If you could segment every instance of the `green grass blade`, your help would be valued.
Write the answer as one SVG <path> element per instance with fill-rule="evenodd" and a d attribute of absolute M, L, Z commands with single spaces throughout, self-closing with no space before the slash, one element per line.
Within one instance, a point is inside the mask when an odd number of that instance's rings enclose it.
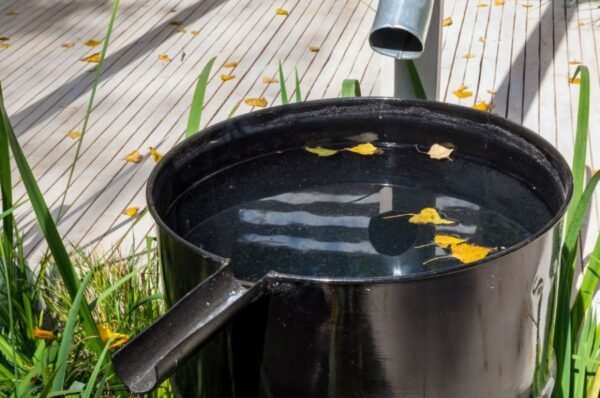
<path fill-rule="evenodd" d="M 64 284 L 73 300 L 79 290 L 79 281 L 66 249 L 42 194 L 10 123 L 4 105 L 1 84 L 0 87 L 0 135 L 5 137 L 9 143 L 13 156 L 40 228 L 44 236 Z M 94 320 L 85 299 L 81 311 L 83 326 L 92 349 L 99 355 L 102 351 L 103 346 L 96 337 L 98 334 Z"/>
<path fill-rule="evenodd" d="M 217 57 L 213 57 L 204 67 L 199 76 L 195 90 L 189 115 L 185 136 L 189 137 L 197 133 L 200 129 L 201 119 L 204 106 L 204 100 L 211 69 Z"/>
<path fill-rule="evenodd" d="M 298 72 L 297 68 L 295 68 L 295 94 L 296 102 L 302 102 L 302 97 L 300 83 Z"/>
<path fill-rule="evenodd" d="M 97 384 L 97 388 L 94 398 L 102 398 L 102 397 L 104 390 L 104 386 L 106 383 L 108 377 L 108 373 L 104 373 L 102 380 Z"/>
<path fill-rule="evenodd" d="M 343 81 L 342 86 L 342 91 L 341 96 L 344 97 L 360 97 L 361 95 L 361 90 L 359 81 L 354 79 L 347 79 Z"/>
<path fill-rule="evenodd" d="M 595 375 L 592 386 L 588 395 L 589 398 L 600 397 L 600 367 L 598 367 L 598 368 Z"/>
<path fill-rule="evenodd" d="M 585 397 L 584 393 L 586 385 L 587 373 L 587 364 L 592 353 L 592 349 L 595 332 L 595 318 L 592 313 L 588 312 L 582 325 L 581 331 L 577 337 L 576 349 L 576 353 L 574 357 L 573 380 L 573 397 Z"/>
<path fill-rule="evenodd" d="M 580 325 L 584 315 L 590 306 L 600 280 L 600 236 L 598 236 L 593 250 L 590 256 L 590 260 L 584 272 L 581 285 L 576 294 L 576 297 L 571 312 L 571 321 L 573 325 Z"/>
<path fill-rule="evenodd" d="M 289 102 L 289 100 L 286 87 L 285 79 L 281 62 L 280 60 L 278 64 L 278 69 L 280 85 L 281 98 L 282 104 L 287 105 Z"/>
<path fill-rule="evenodd" d="M 406 60 L 406 65 L 408 72 L 411 84 L 415 98 L 424 100 L 427 99 L 424 87 L 421 80 L 416 67 L 415 63 L 411 60 Z"/>
<path fill-rule="evenodd" d="M 85 302 L 84 297 L 85 291 L 92 278 L 92 273 L 91 271 L 86 274 L 76 295 L 71 305 L 65 326 L 61 338 L 61 342 L 56 360 L 57 368 L 57 374 L 52 385 L 52 392 L 62 391 L 64 387 L 68 356 L 73 344 L 74 331 L 78 321 L 78 315 L 83 302 Z M 104 346 L 99 357 L 103 359 Z"/>
<path fill-rule="evenodd" d="M 0 197 L 2 201 L 3 214 L 13 207 L 12 190 L 12 181 L 10 161 L 9 150 L 9 144 L 7 138 L 4 134 L 0 134 Z M 3 226 L 3 232 L 7 253 L 12 245 L 13 241 L 14 217 L 10 216 L 2 220 Z"/>
<path fill-rule="evenodd" d="M 94 302 L 93 306 L 94 308 L 97 306 L 105 299 L 126 283 L 140 272 L 149 266 L 147 265 L 140 267 L 135 269 L 119 280 L 104 291 L 98 296 Z"/>
<path fill-rule="evenodd" d="M 81 396 L 81 398 L 91 398 L 93 390 L 95 386 L 96 380 L 103 366 L 104 360 L 111 344 L 112 344 L 112 340 L 109 340 L 105 345 L 103 350 L 96 364 L 88 381 L 84 391 Z"/>

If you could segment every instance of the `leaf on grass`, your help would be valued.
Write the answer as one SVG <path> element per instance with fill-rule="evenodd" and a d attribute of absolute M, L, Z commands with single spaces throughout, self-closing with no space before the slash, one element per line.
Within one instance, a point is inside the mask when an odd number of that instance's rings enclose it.
<path fill-rule="evenodd" d="M 223 63 L 223 67 L 228 68 L 234 68 L 238 66 L 238 62 L 234 61 L 231 61 L 224 64 Z"/>
<path fill-rule="evenodd" d="M 125 156 L 124 160 L 125 160 L 128 162 L 135 163 L 139 163 L 142 159 L 141 152 L 140 154 L 139 150 L 134 150 Z"/>
<path fill-rule="evenodd" d="M 153 159 L 155 162 L 159 162 L 162 159 L 163 155 L 163 154 L 153 147 L 149 147 L 150 154 Z"/>
<path fill-rule="evenodd" d="M 338 153 L 338 150 L 329 149 L 321 147 L 322 146 L 319 146 L 315 147 L 305 147 L 305 150 L 311 153 L 321 157 L 325 157 L 332 156 Z"/>
<path fill-rule="evenodd" d="M 33 337 L 37 339 L 46 340 L 52 340 L 56 339 L 56 338 L 55 334 L 51 331 L 38 328 L 33 328 L 32 333 Z"/>
<path fill-rule="evenodd" d="M 460 243 L 462 244 L 451 245 L 450 248 L 451 252 L 451 256 L 457 259 L 462 263 L 466 264 L 478 261 L 483 259 L 491 253 L 495 251 L 495 248 L 485 247 L 467 243 Z"/>
<path fill-rule="evenodd" d="M 580 65 L 581 63 L 582 62 L 575 59 L 570 61 L 569 60 L 569 64 L 574 65 Z"/>
<path fill-rule="evenodd" d="M 93 54 L 83 58 L 81 58 L 81 62 L 82 61 L 90 63 L 99 63 L 100 61 L 101 56 L 100 53 L 95 53 Z"/>
<path fill-rule="evenodd" d="M 523 5 L 521 6 L 525 8 L 529 8 L 533 7 L 533 4 L 528 2 L 520 4 Z"/>
<path fill-rule="evenodd" d="M 130 217 L 134 217 L 138 214 L 139 210 L 139 208 L 137 207 L 130 207 L 123 210 L 121 214 Z"/>
<path fill-rule="evenodd" d="M 267 76 L 263 76 L 262 78 L 262 82 L 265 84 L 277 83 L 280 81 L 276 78 L 269 77 Z"/>
<path fill-rule="evenodd" d="M 233 75 L 221 74 L 221 76 L 220 77 L 223 82 L 231 80 L 235 78 L 237 76 Z"/>
<path fill-rule="evenodd" d="M 267 100 L 263 97 L 259 98 L 248 98 L 244 99 L 245 104 L 256 107 L 266 107 L 268 104 Z"/>
<path fill-rule="evenodd" d="M 467 241 L 467 239 L 462 238 L 450 235 L 443 235 L 439 234 L 441 235 L 435 235 L 434 238 L 434 243 L 438 246 L 444 249 L 447 249 L 454 245 L 461 244 Z"/>
<path fill-rule="evenodd" d="M 184 24 L 182 23 L 184 22 L 175 20 L 170 22 L 169 21 L 169 25 L 174 26 L 180 26 Z"/>
<path fill-rule="evenodd" d="M 277 8 L 275 9 L 276 15 L 288 16 L 289 14 L 290 13 L 286 10 L 282 8 Z"/>
<path fill-rule="evenodd" d="M 190 34 L 193 36 L 198 36 L 200 32 L 196 30 L 192 30 L 191 32 L 190 30 Z"/>
<path fill-rule="evenodd" d="M 488 111 L 490 108 L 490 104 L 486 103 L 485 101 L 481 101 L 472 106 L 472 108 L 477 110 L 484 111 Z"/>
<path fill-rule="evenodd" d="M 129 340 L 129 336 L 121 333 L 114 332 L 109 328 L 105 326 L 99 325 L 97 326 L 101 341 L 105 344 L 110 340 L 114 341 L 109 348 L 113 349 L 119 347 L 125 343 Z"/>
<path fill-rule="evenodd" d="M 171 59 L 170 59 L 169 55 L 165 53 L 162 53 L 158 55 L 158 57 L 159 61 L 164 62 L 170 62 Z"/>
<path fill-rule="evenodd" d="M 187 33 L 187 30 L 184 28 L 180 28 L 176 29 L 177 34 L 178 33 L 182 33 L 183 34 Z"/>
<path fill-rule="evenodd" d="M 9 39 L 9 37 L 5 35 L 0 35 L 0 41 L 8 41 Z"/>
<path fill-rule="evenodd" d="M 84 43 L 85 46 L 90 47 L 92 48 L 97 46 L 101 44 L 103 40 L 91 39 Z"/>
<path fill-rule="evenodd" d="M 471 59 L 476 57 L 476 55 L 472 53 L 468 53 L 464 55 L 463 58 L 467 59 Z"/>
<path fill-rule="evenodd" d="M 376 154 L 380 154 L 382 151 L 371 143 L 364 143 L 349 148 L 345 148 L 344 150 L 362 155 L 366 156 L 370 156 Z"/>
<path fill-rule="evenodd" d="M 416 224 L 423 224 L 444 225 L 448 225 L 455 224 L 455 221 L 445 219 L 441 217 L 438 211 L 434 208 L 423 208 L 419 213 L 412 215 L 409 219 L 409 223 Z"/>
<path fill-rule="evenodd" d="M 81 137 L 81 132 L 77 131 L 72 131 L 67 134 L 68 139 L 69 138 L 75 140 Z"/>
<path fill-rule="evenodd" d="M 422 151 L 417 147 L 418 152 L 426 154 L 432 159 L 440 160 L 445 159 L 451 160 L 450 155 L 454 152 L 455 148 L 446 147 L 440 144 L 434 143 L 427 152 Z"/>
<path fill-rule="evenodd" d="M 453 94 L 460 99 L 471 97 L 473 94 L 472 92 L 467 90 L 462 89 L 461 90 L 462 86 L 457 89 L 458 90 L 453 91 Z"/>
<path fill-rule="evenodd" d="M 447 17 L 443 19 L 442 24 L 445 27 L 451 26 L 453 24 L 453 20 L 452 17 Z"/>
<path fill-rule="evenodd" d="M 579 84 L 581 83 L 581 79 L 576 77 L 571 77 L 573 78 L 569 78 L 569 83 L 572 84 Z"/>
<path fill-rule="evenodd" d="M 319 47 L 311 46 L 307 49 L 311 52 L 315 52 L 315 53 L 320 51 L 320 48 Z"/>
<path fill-rule="evenodd" d="M 75 46 L 75 42 L 73 41 L 69 41 L 64 43 L 60 46 L 66 48 L 71 48 Z"/>
<path fill-rule="evenodd" d="M 494 4 L 497 6 L 503 6 L 505 3 L 505 1 L 503 0 L 494 0 Z"/>

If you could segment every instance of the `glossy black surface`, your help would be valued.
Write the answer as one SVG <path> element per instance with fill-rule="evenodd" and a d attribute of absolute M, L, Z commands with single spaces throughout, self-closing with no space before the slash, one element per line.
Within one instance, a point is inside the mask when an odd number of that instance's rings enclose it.
<path fill-rule="evenodd" d="M 313 102 L 255 112 L 217 125 L 178 146 L 163 159 L 148 184 L 150 210 L 159 225 L 159 243 L 167 301 L 172 305 L 225 264 L 223 259 L 195 247 L 172 232 L 181 230 L 180 220 L 167 218 L 171 204 L 192 185 L 222 168 L 264 153 L 309 145 L 334 145 L 350 135 L 374 132 L 380 142 L 427 147 L 433 143 L 453 142 L 462 156 L 480 159 L 531 187 L 545 200 L 553 218 L 537 228 L 531 238 L 476 265 L 448 267 L 436 274 L 395 276 L 354 280 L 269 275 L 264 282 L 265 289 L 250 299 L 241 310 L 229 312 L 219 332 L 203 335 L 202 349 L 186 360 L 187 351 L 173 361 L 180 366 L 171 381 L 179 397 L 481 397 L 513 397 L 530 395 L 541 346 L 545 345 L 549 298 L 552 284 L 552 235 L 570 197 L 571 179 L 566 163 L 550 145 L 524 128 L 488 114 L 445 104 L 365 98 Z M 176 337 L 194 338 L 178 330 L 155 328 L 147 333 L 167 345 Z M 235 201 L 235 196 L 225 196 L 218 202 L 199 201 L 199 209 L 208 216 Z M 408 177 L 411 170 L 382 167 L 373 177 L 378 180 Z M 199 321 L 198 312 L 183 304 L 174 314 L 191 322 Z M 508 209 L 529 205 L 512 201 L 509 193 L 496 196 Z M 116 354 L 115 367 L 130 366 L 131 374 L 144 367 L 139 362 L 120 363 Z M 145 364 L 156 360 L 158 374 L 161 357 L 148 351 Z M 135 350 L 136 339 L 123 352 Z M 273 185 L 291 182 L 274 179 Z M 224 310 L 215 308 L 216 316 Z"/>

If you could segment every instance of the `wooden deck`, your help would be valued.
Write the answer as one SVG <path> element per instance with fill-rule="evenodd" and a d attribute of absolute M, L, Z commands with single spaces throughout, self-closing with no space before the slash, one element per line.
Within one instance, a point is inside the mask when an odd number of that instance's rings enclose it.
<path fill-rule="evenodd" d="M 378 0 L 206 0 L 122 1 L 92 114 L 59 228 L 68 241 L 90 250 L 102 251 L 122 241 L 140 240 L 153 229 L 149 215 L 136 222 L 120 212 L 130 206 L 145 207 L 144 184 L 155 163 L 147 154 L 151 145 L 164 153 L 182 138 L 195 81 L 204 64 L 213 56 L 218 56 L 208 90 L 203 125 L 223 120 L 242 98 L 264 96 L 272 105 L 279 102 L 278 84 L 262 84 L 261 76 L 276 76 L 278 60 L 290 77 L 297 67 L 304 97 L 310 99 L 339 96 L 342 79 L 359 78 L 365 95 L 388 94 L 390 85 L 389 62 L 373 53 L 366 42 Z M 506 0 L 504 6 L 496 6 L 493 0 L 445 0 L 444 16 L 452 16 L 453 25 L 445 27 L 442 60 L 442 100 L 472 107 L 476 100 L 492 103 L 492 111 L 528 126 L 556 145 L 569 160 L 572 156 L 578 86 L 567 81 L 577 66 L 568 62 L 577 60 L 589 66 L 592 74 L 592 105 L 589 168 L 600 169 L 600 75 L 600 9 L 597 2 L 583 1 L 568 7 L 563 0 Z M 10 47 L 0 50 L 0 75 L 13 125 L 51 209 L 57 215 L 77 143 L 66 134 L 81 129 L 96 66 L 79 60 L 101 49 L 85 47 L 86 40 L 103 38 L 112 4 L 93 0 L 4 0 L 0 5 L 0 35 L 8 35 Z M 30 254 L 38 252 L 43 241 L 30 211 L 20 207 L 18 214 Z M 146 156 L 139 164 L 125 163 L 123 157 L 137 148 Z M 462 84 L 468 85 L 475 96 L 460 100 L 451 93 Z M 596 200 L 590 220 L 590 232 L 597 233 L 599 208 Z M 24 198 L 23 184 L 15 183 L 15 197 Z M 240 62 L 234 70 L 220 67 L 229 60 Z M 237 77 L 224 83 L 218 76 L 229 72 Z M 289 17 L 274 14 L 277 6 L 289 10 Z M 168 54 L 170 62 L 159 62 L 158 54 Z M 237 114 L 252 110 L 242 103 Z M 70 49 L 61 45 L 71 41 L 75 43 Z M 321 49 L 317 52 L 308 51 L 311 46 Z"/>

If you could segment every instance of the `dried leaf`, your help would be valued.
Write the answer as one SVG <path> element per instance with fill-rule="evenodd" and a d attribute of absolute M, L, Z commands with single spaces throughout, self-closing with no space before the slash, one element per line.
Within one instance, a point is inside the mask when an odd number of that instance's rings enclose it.
<path fill-rule="evenodd" d="M 234 68 L 238 66 L 238 62 L 234 61 L 231 61 L 224 64 L 223 63 L 223 67 L 228 68 Z"/>
<path fill-rule="evenodd" d="M 187 33 L 187 30 L 184 28 L 180 28 L 176 29 L 177 34 L 178 33 L 182 33 L 183 34 Z"/>
<path fill-rule="evenodd" d="M 10 11 L 5 14 L 8 16 L 14 16 L 18 15 L 18 13 L 14 11 Z"/>
<path fill-rule="evenodd" d="M 488 6 L 488 4 L 479 2 L 480 3 L 476 4 L 476 7 L 481 8 L 489 7 Z"/>
<path fill-rule="evenodd" d="M 0 35 L 0 41 L 8 41 L 10 38 L 8 36 L 4 35 Z"/>
<path fill-rule="evenodd" d="M 574 65 L 580 65 L 581 63 L 582 62 L 575 59 L 570 61 L 569 60 L 569 64 Z"/>
<path fill-rule="evenodd" d="M 155 162 L 159 162 L 162 159 L 163 155 L 162 153 L 157 150 L 153 147 L 149 147 L 149 149 L 151 156 Z"/>
<path fill-rule="evenodd" d="M 81 137 L 81 132 L 77 131 L 72 131 L 67 134 L 68 139 L 69 138 L 75 140 Z"/>
<path fill-rule="evenodd" d="M 287 16 L 289 15 L 288 11 L 282 8 L 276 8 L 275 11 L 277 15 Z"/>
<path fill-rule="evenodd" d="M 478 40 L 480 41 L 478 42 L 484 43 L 486 42 L 485 37 L 481 36 L 480 36 Z"/>
<path fill-rule="evenodd" d="M 101 341 L 105 344 L 111 340 L 115 341 L 108 347 L 111 349 L 117 348 L 125 343 L 129 340 L 129 336 L 124 334 L 113 332 L 110 328 L 101 325 L 97 325 L 97 327 Z"/>
<path fill-rule="evenodd" d="M 464 55 L 463 58 L 467 59 L 471 59 L 476 57 L 476 55 L 472 53 L 468 53 Z"/>
<path fill-rule="evenodd" d="M 370 143 L 364 143 L 349 148 L 345 148 L 346 151 L 348 151 L 362 155 L 366 156 L 370 156 L 372 155 L 381 153 L 381 149 L 377 148 L 377 147 Z"/>
<path fill-rule="evenodd" d="M 482 101 L 477 103 L 471 108 L 478 110 L 483 111 L 488 111 L 490 108 L 490 104 L 486 103 L 485 101 Z"/>
<path fill-rule="evenodd" d="M 505 1 L 503 0 L 494 0 L 494 4 L 497 6 L 503 6 L 505 3 Z"/>
<path fill-rule="evenodd" d="M 139 208 L 137 207 L 128 207 L 130 208 L 126 208 L 122 213 L 122 215 L 125 215 L 129 217 L 134 217 L 138 214 L 139 210 Z"/>
<path fill-rule="evenodd" d="M 158 55 L 158 57 L 159 61 L 166 62 L 164 63 L 170 62 L 171 59 L 170 59 L 169 55 L 165 53 L 162 53 Z"/>
<path fill-rule="evenodd" d="M 234 79 L 237 76 L 233 75 L 221 74 L 220 79 L 221 77 L 221 80 L 225 82 L 226 81 Z"/>
<path fill-rule="evenodd" d="M 580 84 L 581 81 L 580 78 L 574 77 L 570 78 L 569 79 L 569 83 L 572 84 Z"/>
<path fill-rule="evenodd" d="M 422 224 L 445 225 L 450 225 L 456 222 L 442 218 L 438 212 L 435 208 L 423 208 L 419 213 L 412 215 L 409 219 L 409 223 L 416 224 Z"/>
<path fill-rule="evenodd" d="M 483 259 L 496 250 L 493 248 L 485 247 L 467 243 L 458 244 L 450 246 L 451 256 L 466 264 L 478 261 Z"/>
<path fill-rule="evenodd" d="M 311 52 L 319 52 L 320 50 L 320 48 L 319 47 L 311 46 L 307 49 Z"/>
<path fill-rule="evenodd" d="M 56 337 L 52 331 L 41 329 L 36 327 L 32 329 L 32 334 L 34 338 L 44 340 L 52 340 L 56 339 Z"/>
<path fill-rule="evenodd" d="M 471 97 L 474 94 L 470 91 L 462 90 L 458 89 L 458 90 L 453 91 L 453 94 L 460 99 Z"/>
<path fill-rule="evenodd" d="M 84 43 L 85 46 L 90 47 L 92 48 L 97 46 L 101 44 L 102 42 L 102 40 L 90 39 Z"/>
<path fill-rule="evenodd" d="M 461 244 L 467 241 L 467 239 L 462 238 L 450 235 L 435 235 L 434 238 L 434 243 L 438 246 L 444 249 L 447 249 L 454 245 Z"/>
<path fill-rule="evenodd" d="M 200 32 L 196 30 L 192 30 L 191 32 L 190 30 L 190 34 L 193 36 L 198 36 Z"/>
<path fill-rule="evenodd" d="M 10 47 L 11 45 L 8 43 L 3 43 L 1 44 L 0 45 L 0 49 L 6 49 Z"/>
<path fill-rule="evenodd" d="M 442 24 L 445 27 L 451 26 L 453 24 L 453 20 L 452 17 L 447 17 L 443 19 Z"/>
<path fill-rule="evenodd" d="M 175 21 L 177 20 L 169 22 L 169 25 L 174 26 L 179 26 L 183 25 L 183 22 L 181 21 Z"/>
<path fill-rule="evenodd" d="M 135 163 L 139 163 L 142 159 L 141 152 L 140 154 L 139 150 L 134 150 L 125 156 L 124 160 L 125 160 L 128 162 Z"/>
<path fill-rule="evenodd" d="M 487 89 L 487 92 L 492 95 L 495 95 L 496 94 L 496 90 L 492 89 Z"/>
<path fill-rule="evenodd" d="M 244 101 L 247 105 L 257 107 L 266 107 L 268 104 L 267 100 L 265 98 L 261 97 L 262 98 L 246 98 Z"/>
<path fill-rule="evenodd" d="M 446 159 L 453 160 L 449 157 L 455 149 L 444 146 L 440 144 L 434 143 L 427 152 L 423 152 L 416 148 L 419 152 L 427 154 L 430 158 L 438 160 Z"/>
<path fill-rule="evenodd" d="M 99 63 L 100 61 L 101 56 L 100 53 L 95 53 L 91 55 L 80 59 L 82 61 L 90 63 Z"/>
<path fill-rule="evenodd" d="M 580 26 L 578 27 L 582 27 L 586 25 L 586 22 L 582 21 L 580 21 L 578 25 Z"/>
<path fill-rule="evenodd" d="M 533 4 L 528 2 L 520 4 L 523 5 L 521 6 L 525 8 L 529 8 L 533 7 Z"/>
<path fill-rule="evenodd" d="M 63 43 L 61 46 L 65 48 L 71 48 L 75 46 L 75 42 L 73 41 L 70 41 Z"/>
<path fill-rule="evenodd" d="M 315 154 L 321 157 L 325 157 L 332 156 L 338 153 L 338 151 L 321 147 L 322 146 L 319 146 L 315 147 L 305 147 L 305 150 L 313 154 Z"/>
<path fill-rule="evenodd" d="M 267 76 L 263 76 L 262 78 L 262 82 L 265 84 L 277 83 L 280 81 L 276 78 L 269 77 Z"/>

